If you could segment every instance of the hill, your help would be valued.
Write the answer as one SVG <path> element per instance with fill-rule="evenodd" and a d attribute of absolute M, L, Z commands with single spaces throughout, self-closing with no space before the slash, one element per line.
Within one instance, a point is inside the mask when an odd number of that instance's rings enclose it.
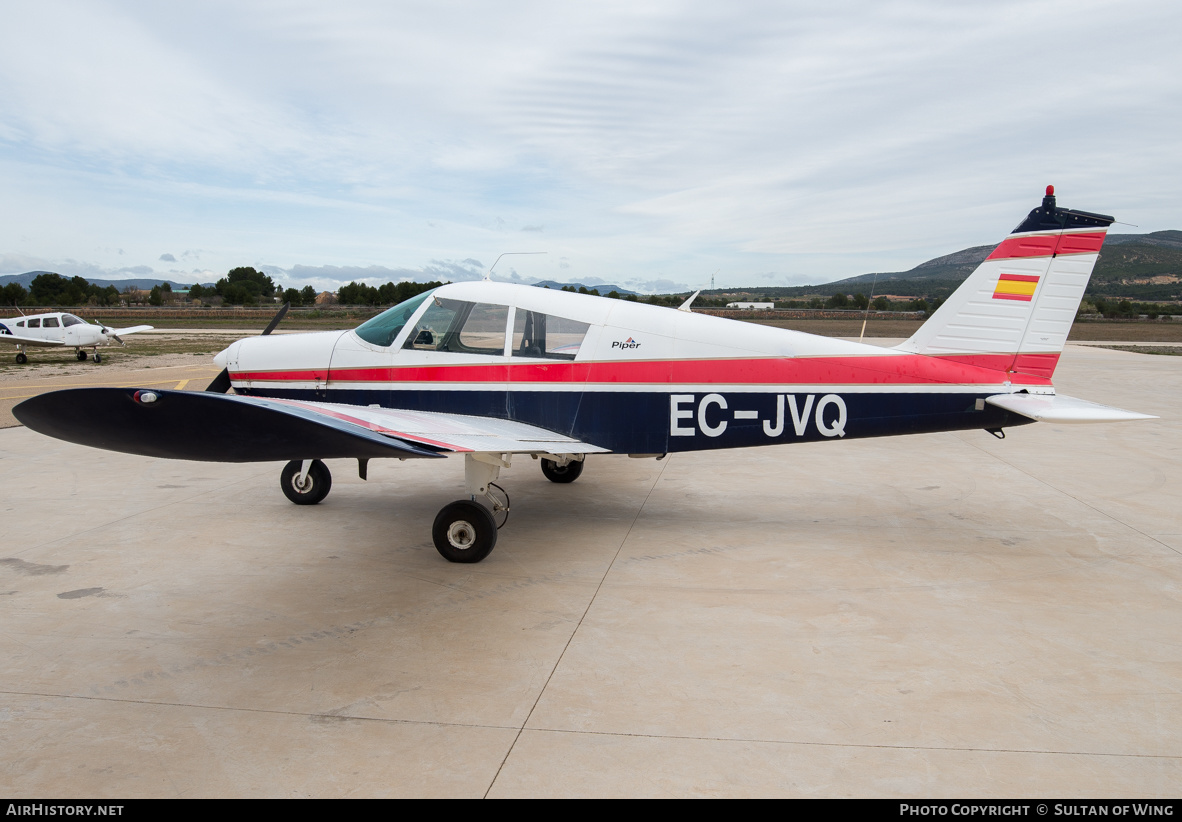
<path fill-rule="evenodd" d="M 1136 301 L 1158 301 L 1182 300 L 1182 231 L 1167 230 L 1145 234 L 1110 234 L 1106 239 L 1087 290 L 1087 296 Z M 853 294 L 861 292 L 869 295 L 873 284 L 874 293 L 911 297 L 944 298 L 959 286 L 991 252 L 995 245 L 973 247 L 929 260 L 907 271 L 860 275 L 824 284 L 798 287 L 768 288 L 753 288 L 747 293 L 762 294 L 781 300 L 811 296 L 830 296 L 837 293 Z M 704 293 L 736 293 L 735 288 Z"/>
<path fill-rule="evenodd" d="M 580 283 L 563 283 L 547 280 L 531 284 L 535 286 L 559 290 L 565 287 L 570 287 L 576 290 L 580 288 L 585 288 L 589 291 L 593 289 L 597 290 L 600 295 L 605 295 L 614 290 L 621 295 L 633 295 L 637 293 L 614 284 L 598 285 L 587 285 Z"/>
<path fill-rule="evenodd" d="M 162 285 L 166 283 L 175 291 L 187 289 L 194 283 L 190 282 L 183 283 L 157 278 L 144 278 L 120 280 L 112 280 L 85 278 L 91 284 L 103 289 L 109 286 L 113 286 L 121 293 L 129 287 L 146 291 L 157 285 Z M 0 275 L 0 289 L 10 283 L 16 283 L 27 289 L 38 275 L 56 272 L 36 271 L 15 275 Z M 212 283 L 204 284 L 212 287 Z"/>

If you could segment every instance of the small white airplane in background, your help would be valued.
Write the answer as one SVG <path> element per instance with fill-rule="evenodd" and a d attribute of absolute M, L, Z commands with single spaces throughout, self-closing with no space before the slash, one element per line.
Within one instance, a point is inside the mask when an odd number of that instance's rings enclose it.
<path fill-rule="evenodd" d="M 1151 418 L 1058 394 L 1051 380 L 1112 217 L 1058 208 L 1050 186 L 1044 199 L 908 341 L 889 349 L 699 314 L 627 301 L 487 281 L 448 284 L 405 301 L 352 330 L 256 337 L 238 341 L 214 358 L 224 369 L 204 393 L 130 388 L 84 388 L 41 394 L 14 407 L 13 416 L 33 430 L 68 441 L 145 456 L 224 462 L 289 460 L 279 479 L 285 495 L 296 504 L 316 504 L 326 497 L 332 482 L 324 458 L 354 458 L 364 479 L 369 459 L 464 457 L 468 498 L 450 503 L 436 516 L 431 535 L 439 553 L 452 562 L 478 562 L 488 555 L 508 514 L 508 497 L 494 482 L 517 454 L 539 459 L 546 478 L 565 484 L 579 477 L 588 455 L 613 453 L 661 459 L 667 453 L 976 429 L 1002 437 L 1005 428 L 1042 421 L 1061 423 L 1108 422 Z"/>
<path fill-rule="evenodd" d="M 27 362 L 26 347 L 74 348 L 79 362 L 88 359 L 86 348 L 92 349 L 94 363 L 101 363 L 101 355 L 96 348 L 111 344 L 112 340 L 126 345 L 120 337 L 153 329 L 151 325 L 141 325 L 120 329 L 112 329 L 101 324 L 93 325 L 70 313 L 54 312 L 0 320 L 0 343 L 9 343 L 17 346 L 16 362 L 21 365 Z"/>

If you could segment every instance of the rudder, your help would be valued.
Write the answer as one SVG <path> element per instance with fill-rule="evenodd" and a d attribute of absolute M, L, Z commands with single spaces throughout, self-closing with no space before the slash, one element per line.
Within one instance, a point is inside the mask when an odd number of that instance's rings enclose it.
<path fill-rule="evenodd" d="M 1041 207 L 1034 209 L 910 339 L 898 346 L 898 350 L 950 359 L 990 368 L 1049 378 L 1053 374 L 1113 217 L 1057 208 L 1053 187 L 1049 185 Z"/>

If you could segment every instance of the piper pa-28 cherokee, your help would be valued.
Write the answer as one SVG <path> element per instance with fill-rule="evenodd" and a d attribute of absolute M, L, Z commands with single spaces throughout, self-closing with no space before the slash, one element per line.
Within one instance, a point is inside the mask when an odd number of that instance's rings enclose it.
<path fill-rule="evenodd" d="M 290 460 L 280 476 L 283 492 L 296 504 L 318 503 L 332 482 L 323 458 L 357 458 L 362 478 L 372 458 L 434 458 L 463 453 L 468 497 L 445 506 L 435 519 L 432 536 L 439 553 L 452 562 L 478 562 L 488 555 L 508 514 L 507 497 L 494 482 L 517 454 L 539 459 L 546 478 L 563 484 L 579 477 L 588 455 L 615 453 L 658 458 L 674 452 L 981 428 L 1002 437 L 1004 428 L 1039 421 L 1078 423 L 1152 418 L 1056 394 L 1051 379 L 1112 217 L 1058 208 L 1049 186 L 1046 197 L 911 338 L 891 349 L 630 302 L 488 281 L 448 284 L 401 303 L 351 331 L 253 337 L 235 342 L 214 359 L 224 370 L 205 393 L 113 388 L 66 390 L 31 398 L 13 409 L 17 418 L 34 430 L 69 441 L 146 456 L 229 462 Z"/>
<path fill-rule="evenodd" d="M 0 320 L 0 341 L 17 345 L 16 363 L 23 364 L 27 362 L 26 347 L 74 347 L 78 361 L 87 360 L 86 348 L 92 349 L 94 363 L 101 363 L 101 356 L 96 347 L 109 345 L 114 340 L 122 345 L 126 345 L 120 337 L 152 329 L 151 325 L 142 325 L 121 329 L 112 329 L 100 324 L 92 325 L 71 314 L 57 312 Z"/>

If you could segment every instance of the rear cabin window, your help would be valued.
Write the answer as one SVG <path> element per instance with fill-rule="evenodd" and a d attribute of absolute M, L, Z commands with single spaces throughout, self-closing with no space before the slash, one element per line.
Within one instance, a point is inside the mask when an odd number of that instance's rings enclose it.
<path fill-rule="evenodd" d="M 505 336 L 508 318 L 508 307 L 436 298 L 420 319 L 415 329 L 407 339 L 404 348 L 422 351 L 443 351 L 455 353 L 495 356 L 503 355 Z"/>
<path fill-rule="evenodd" d="M 40 317 L 36 319 L 32 319 L 28 321 L 28 328 L 39 328 L 41 322 Z"/>
<path fill-rule="evenodd" d="M 551 315 L 518 309 L 515 316 L 511 353 L 515 356 L 570 360 L 575 359 L 590 324 Z"/>

